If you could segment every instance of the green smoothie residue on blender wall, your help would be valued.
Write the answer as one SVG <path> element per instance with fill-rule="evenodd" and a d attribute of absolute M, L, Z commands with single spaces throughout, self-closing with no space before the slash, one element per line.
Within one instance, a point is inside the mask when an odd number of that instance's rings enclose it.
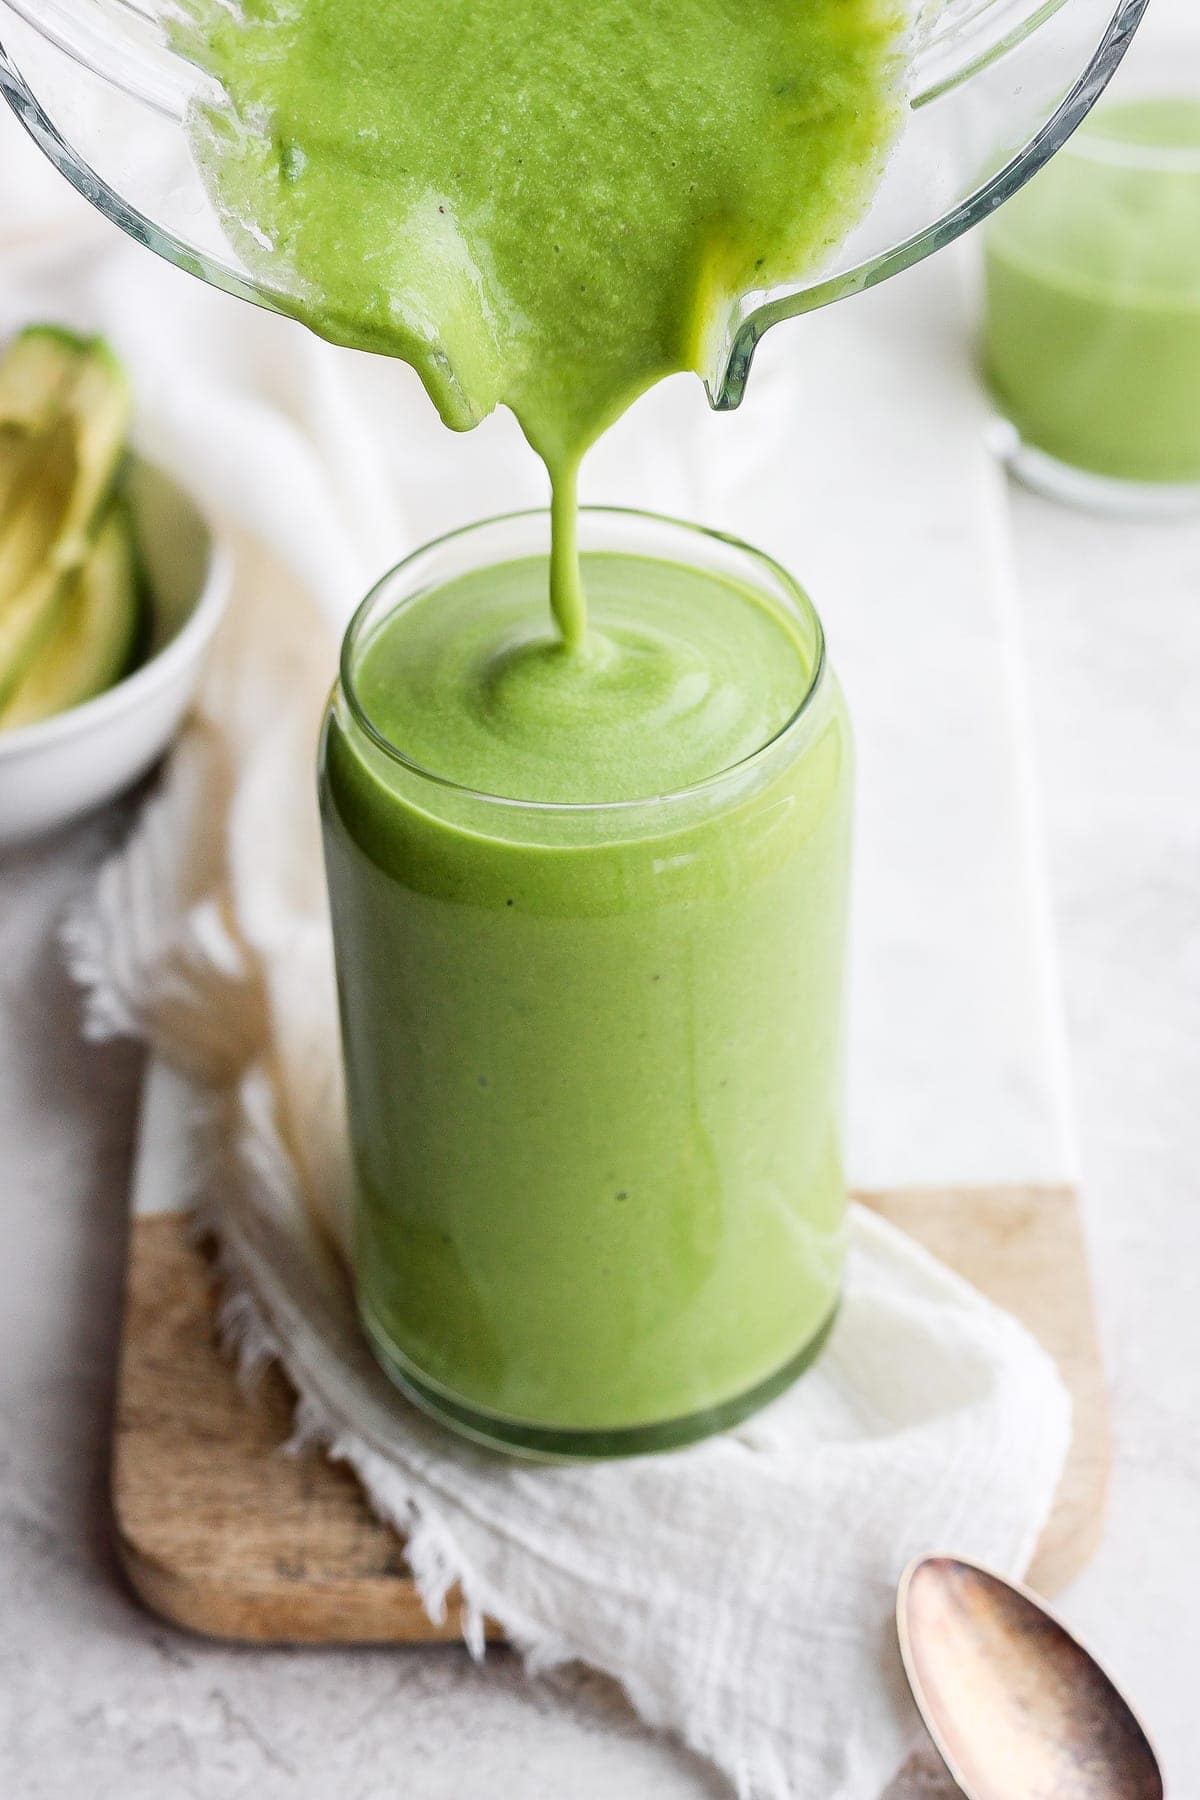
<path fill-rule="evenodd" d="M 551 475 L 554 497 L 553 608 L 562 636 L 577 644 L 586 622 L 574 543 L 576 469 L 585 450 L 643 390 L 675 370 L 711 371 L 738 296 L 791 280 L 816 266 L 862 216 L 901 120 L 907 6 L 900 0 L 463 0 L 185 0 L 187 53 L 221 83 L 227 103 L 193 117 L 193 136 L 225 226 L 249 266 L 278 292 L 282 305 L 324 336 L 411 362 L 447 425 L 468 429 L 500 403 L 510 406 Z"/>

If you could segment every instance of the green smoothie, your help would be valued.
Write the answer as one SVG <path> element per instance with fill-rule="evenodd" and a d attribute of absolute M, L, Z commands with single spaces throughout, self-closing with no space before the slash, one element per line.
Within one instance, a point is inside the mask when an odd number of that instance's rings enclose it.
<path fill-rule="evenodd" d="M 829 1329 L 842 1269 L 844 1204 L 839 1098 L 851 759 L 845 716 L 811 607 L 778 569 L 744 549 L 662 521 L 585 517 L 581 568 L 574 484 L 585 449 L 646 387 L 675 370 L 712 371 L 742 298 L 816 266 L 862 215 L 902 116 L 906 0 L 243 0 L 185 0 L 184 48 L 220 81 L 224 102 L 192 118 L 193 138 L 226 230 L 283 306 L 332 339 L 409 360 L 448 424 L 466 429 L 502 402 L 512 409 L 552 478 L 551 521 L 502 521 L 409 559 L 352 626 L 323 740 L 322 797 L 358 1195 L 354 1284 L 365 1324 L 384 1366 L 438 1415 L 488 1441 L 538 1453 L 597 1454 L 678 1444 L 743 1415 L 791 1379 Z"/>
<path fill-rule="evenodd" d="M 1163 98 L 1100 106 L 1066 148 L 996 216 L 987 236 L 987 367 L 999 400 L 1025 442 L 1059 460 L 1107 477 L 1150 483 L 1200 482 L 1200 100 Z"/>
<path fill-rule="evenodd" d="M 400 570 L 353 627 L 324 740 L 322 795 L 358 1189 L 356 1283 L 365 1322 L 385 1365 L 440 1415 L 509 1447 L 583 1454 L 679 1443 L 740 1416 L 788 1381 L 817 1346 L 836 1306 L 845 1238 L 840 1106 L 842 989 L 852 757 L 844 709 L 809 605 L 772 564 L 686 528 L 630 523 L 631 551 L 584 552 L 592 624 L 583 653 L 564 648 L 545 616 L 546 555 L 496 562 L 517 522 L 476 529 L 479 565 L 440 580 L 435 550 Z"/>
<path fill-rule="evenodd" d="M 410 361 L 448 425 L 465 429 L 505 402 L 550 470 L 555 498 L 554 610 L 563 636 L 575 643 L 584 633 L 584 608 L 573 551 L 574 484 L 584 449 L 647 387 L 674 370 L 710 371 L 739 295 L 789 280 L 822 260 L 858 219 L 875 188 L 901 117 L 905 0 L 507 0 L 242 0 L 187 0 L 186 51 L 220 80 L 228 103 L 193 119 L 193 136 L 223 221 L 245 260 L 279 295 L 280 303 L 327 337 Z"/>

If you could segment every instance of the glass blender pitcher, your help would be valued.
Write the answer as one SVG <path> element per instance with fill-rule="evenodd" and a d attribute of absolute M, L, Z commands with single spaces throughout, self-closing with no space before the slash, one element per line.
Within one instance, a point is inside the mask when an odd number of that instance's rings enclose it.
<path fill-rule="evenodd" d="M 1085 117 L 1120 61 L 1149 0 L 922 0 L 915 22 L 908 119 L 868 214 L 825 264 L 789 285 L 744 294 L 733 309 L 705 380 L 712 406 L 729 410 L 740 403 L 757 342 L 772 324 L 875 284 L 935 250 L 993 211 L 1043 165 Z M 193 160 L 186 124 L 190 108 L 217 98 L 211 80 L 169 48 L 164 0 L 0 0 L 0 90 L 45 154 L 85 197 L 138 241 L 219 288 L 279 311 L 290 311 L 288 296 L 248 269 L 230 247 Z"/>

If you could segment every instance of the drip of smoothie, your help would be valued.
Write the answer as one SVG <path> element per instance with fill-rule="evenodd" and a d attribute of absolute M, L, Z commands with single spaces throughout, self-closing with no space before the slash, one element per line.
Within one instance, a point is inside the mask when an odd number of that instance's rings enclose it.
<path fill-rule="evenodd" d="M 332 340 L 400 357 L 413 364 L 447 425 L 466 429 L 504 402 L 548 467 L 553 489 L 552 605 L 561 635 L 572 646 L 583 640 L 586 613 L 575 550 L 575 479 L 584 450 L 643 390 L 675 370 L 712 371 L 739 297 L 791 280 L 820 263 L 863 214 L 901 120 L 906 0 L 590 0 L 304 0 L 184 0 L 183 49 L 219 81 L 227 101 L 193 117 L 194 142 L 224 224 L 247 264 L 272 288 L 283 307 Z"/>

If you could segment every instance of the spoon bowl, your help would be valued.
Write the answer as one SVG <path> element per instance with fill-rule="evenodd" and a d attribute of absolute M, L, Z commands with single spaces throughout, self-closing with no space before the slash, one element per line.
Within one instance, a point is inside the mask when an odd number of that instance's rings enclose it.
<path fill-rule="evenodd" d="M 904 1572 L 897 1595 L 897 1624 L 903 1662 L 919 1712 L 948 1770 L 969 1800 L 1163 1800 L 1165 1785 L 1144 1729 L 1107 1674 L 1034 1594 L 973 1563 L 942 1554 L 919 1558 Z"/>

